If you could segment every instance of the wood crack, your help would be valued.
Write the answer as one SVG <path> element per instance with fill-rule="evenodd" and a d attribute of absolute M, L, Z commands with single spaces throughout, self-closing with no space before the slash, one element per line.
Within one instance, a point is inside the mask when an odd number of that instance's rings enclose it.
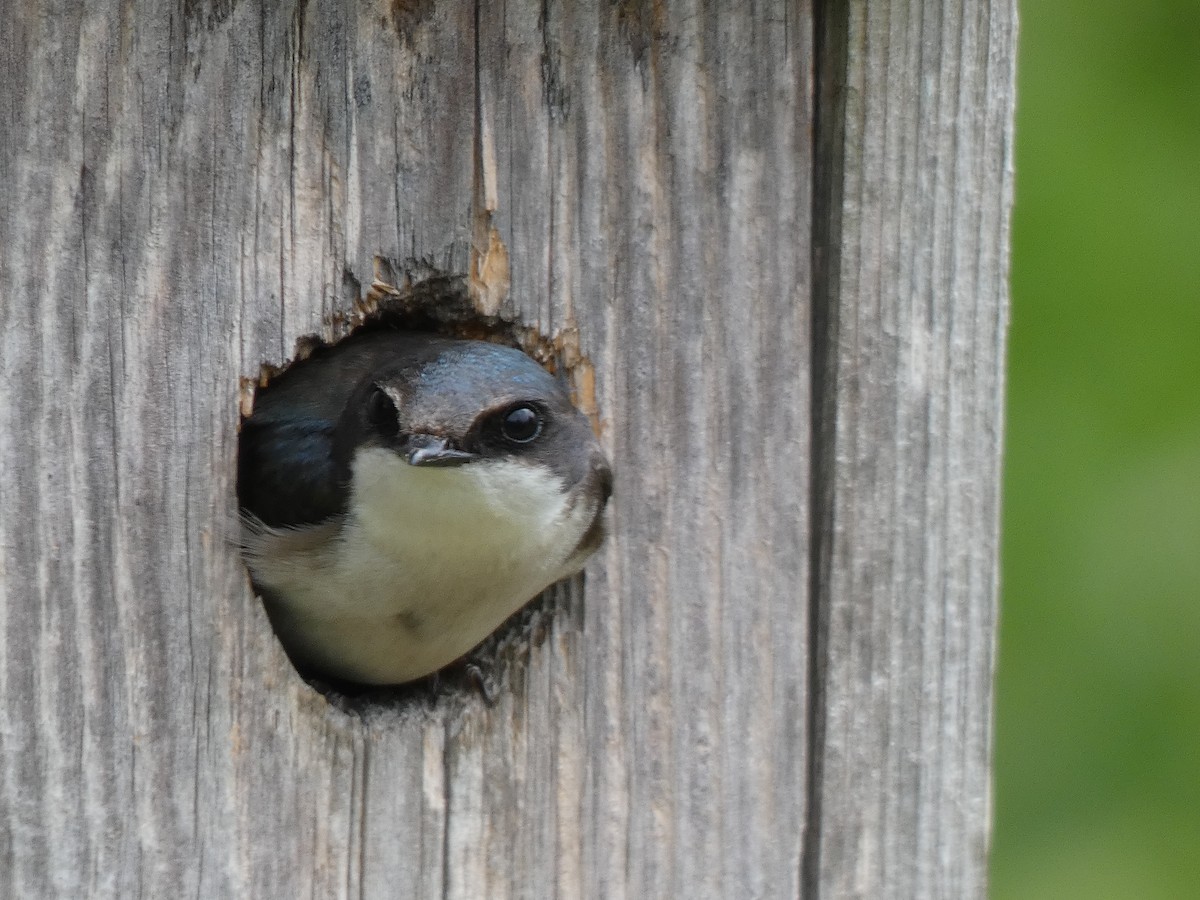
<path fill-rule="evenodd" d="M 807 718 L 805 763 L 807 768 L 806 811 L 800 874 L 801 896 L 814 900 L 819 896 L 826 691 L 824 677 L 827 668 L 829 576 L 831 569 L 837 399 L 836 394 L 837 334 L 840 254 L 838 245 L 842 186 L 841 155 L 844 138 L 844 99 L 849 9 L 842 0 L 814 4 L 814 72 L 813 171 L 811 221 L 811 346 L 809 548 Z"/>

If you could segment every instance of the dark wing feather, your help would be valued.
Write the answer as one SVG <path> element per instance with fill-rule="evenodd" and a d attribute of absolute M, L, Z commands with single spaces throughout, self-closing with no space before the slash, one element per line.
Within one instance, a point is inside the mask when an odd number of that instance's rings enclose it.
<path fill-rule="evenodd" d="M 326 420 L 308 419 L 286 422 L 274 421 L 256 422 L 252 419 L 245 422 L 240 436 L 238 492 L 241 507 L 271 527 L 296 527 L 315 524 L 346 511 L 346 485 L 340 483 L 333 455 L 334 424 Z"/>
<path fill-rule="evenodd" d="M 448 342 L 426 335 L 377 331 L 360 333 L 332 347 L 321 348 L 272 379 L 256 396 L 253 414 L 242 423 L 239 452 L 238 494 L 241 507 L 272 528 L 311 525 L 345 512 L 348 501 L 347 472 L 335 459 L 335 432 L 347 402 L 360 382 L 379 368 L 408 360 L 418 362 L 436 356 Z"/>

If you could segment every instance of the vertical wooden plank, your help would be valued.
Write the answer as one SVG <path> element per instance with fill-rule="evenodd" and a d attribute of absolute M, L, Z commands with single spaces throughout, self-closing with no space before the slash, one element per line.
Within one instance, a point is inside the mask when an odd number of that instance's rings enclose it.
<path fill-rule="evenodd" d="M 1012 190 L 1011 153 L 1015 12 L 1013 3 L 835 3 L 821 9 L 818 107 L 816 237 L 816 427 L 817 641 L 812 810 L 804 889 L 814 897 L 983 897 L 985 888 L 990 811 L 991 691 L 995 611 L 1003 355 L 1007 313 L 1007 239 Z"/>
<path fill-rule="evenodd" d="M 0 593 L 1 893 L 6 896 L 690 896 L 796 893 L 804 809 L 810 28 L 807 6 L 428 2 L 141 3 L 3 6 L 0 174 L 12 187 L 0 201 L 0 373 Z M 561 337 L 567 354 L 583 353 L 581 401 L 596 408 L 619 475 L 613 540 L 583 580 L 558 588 L 506 642 L 496 706 L 459 693 L 351 714 L 329 704 L 289 670 L 230 545 L 239 378 L 287 357 L 300 335 L 331 334 L 379 270 L 465 275 L 477 302 Z"/>

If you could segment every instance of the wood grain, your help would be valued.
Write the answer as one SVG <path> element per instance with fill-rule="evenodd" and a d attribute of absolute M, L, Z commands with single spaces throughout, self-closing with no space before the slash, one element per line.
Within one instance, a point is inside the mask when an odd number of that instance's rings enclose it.
<path fill-rule="evenodd" d="M 0 6 L 0 692 L 0 895 L 18 897 L 588 897 L 983 896 L 989 814 L 988 767 L 1012 98 L 1013 14 L 1010 3 L 828 3 L 816 18 L 807 3 L 279 2 L 108 3 Z M 289 357 L 303 335 L 335 336 L 377 275 L 461 275 L 477 307 L 573 340 L 590 363 L 602 433 L 617 473 L 610 541 L 581 578 L 551 590 L 499 644 L 494 706 L 459 688 L 346 708 L 313 691 L 289 668 L 230 544 L 240 380 Z"/>
<path fill-rule="evenodd" d="M 1011 199 L 1015 5 L 912 2 L 831 4 L 817 25 L 820 45 L 816 211 L 815 418 L 813 751 L 810 816 L 813 838 L 805 848 L 805 894 L 818 897 L 985 897 L 990 817 L 991 689 L 994 663 L 1004 342 L 1007 328 L 1007 240 Z"/>

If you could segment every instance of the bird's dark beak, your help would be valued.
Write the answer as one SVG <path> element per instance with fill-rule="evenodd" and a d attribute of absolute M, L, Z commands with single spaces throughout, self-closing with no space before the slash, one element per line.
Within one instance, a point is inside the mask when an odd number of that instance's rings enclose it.
<path fill-rule="evenodd" d="M 407 461 L 413 466 L 446 467 L 462 465 L 477 458 L 475 454 L 451 448 L 444 438 L 428 435 L 417 434 L 410 437 L 407 443 L 408 451 Z"/>

